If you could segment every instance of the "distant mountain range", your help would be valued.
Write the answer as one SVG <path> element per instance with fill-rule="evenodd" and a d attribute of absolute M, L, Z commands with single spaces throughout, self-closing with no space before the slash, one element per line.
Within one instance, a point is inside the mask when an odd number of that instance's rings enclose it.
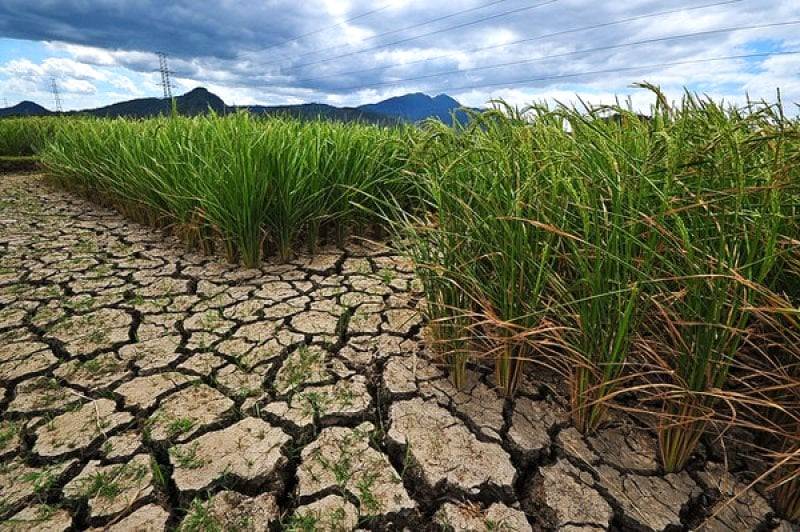
<path fill-rule="evenodd" d="M 451 122 L 452 113 L 457 111 L 459 121 L 464 115 L 464 111 L 458 111 L 462 106 L 458 101 L 444 94 L 433 97 L 420 93 L 409 94 L 358 107 L 338 107 L 317 103 L 275 106 L 228 106 L 221 98 L 204 88 L 197 88 L 187 93 L 176 97 L 175 101 L 177 109 L 180 114 L 191 116 L 207 113 L 210 109 L 217 113 L 222 114 L 244 109 L 256 114 L 284 114 L 304 119 L 323 118 L 347 122 L 354 121 L 382 124 L 394 124 L 404 122 L 416 122 L 429 118 L 437 118 L 447 123 Z M 117 103 L 98 108 L 66 112 L 67 115 L 81 114 L 102 117 L 122 117 L 143 118 L 170 114 L 172 102 L 164 98 L 142 98 Z M 34 102 L 24 101 L 12 107 L 0 109 L 0 117 L 17 116 L 45 116 L 55 114 Z"/>
<path fill-rule="evenodd" d="M 278 106 L 245 106 L 228 109 L 245 109 L 254 114 L 267 115 L 286 115 L 302 119 L 311 119 L 322 118 L 344 122 L 351 122 L 355 121 L 385 125 L 392 125 L 402 121 L 396 117 L 365 111 L 360 108 L 344 107 L 337 107 L 325 104 L 315 103 Z"/>

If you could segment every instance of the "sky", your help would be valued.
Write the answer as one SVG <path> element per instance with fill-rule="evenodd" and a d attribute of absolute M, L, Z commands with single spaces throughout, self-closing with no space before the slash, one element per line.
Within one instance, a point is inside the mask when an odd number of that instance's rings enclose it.
<path fill-rule="evenodd" d="M 685 89 L 734 103 L 745 103 L 748 98 L 775 101 L 778 88 L 789 112 L 796 115 L 800 101 L 800 0 L 447 0 L 265 0 L 259 1 L 205 0 L 0 0 L 0 106 L 30 99 L 53 109 L 50 80 L 55 77 L 65 109 L 87 109 L 127 99 L 162 95 L 157 50 L 167 54 L 176 94 L 203 85 L 231 105 L 276 105 L 315 102 L 351 107 L 410 92 L 447 93 L 467 106 L 483 106 L 497 97 L 516 105 L 546 102 L 598 104 L 629 101 L 635 109 L 645 111 L 654 98 L 632 84 L 645 81 L 660 85 L 670 98 L 679 98 Z"/>

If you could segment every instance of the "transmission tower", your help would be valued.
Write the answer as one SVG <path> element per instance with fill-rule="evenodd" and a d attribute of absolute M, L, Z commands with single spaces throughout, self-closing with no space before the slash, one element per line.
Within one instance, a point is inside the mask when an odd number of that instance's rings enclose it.
<path fill-rule="evenodd" d="M 54 99 L 55 107 L 56 112 L 63 112 L 62 104 L 58 87 L 57 82 L 55 76 L 50 79 L 51 90 Z"/>
<path fill-rule="evenodd" d="M 3 98 L 4 108 L 8 108 L 9 107 L 8 102 L 7 96 Z"/>
<path fill-rule="evenodd" d="M 163 52 L 157 52 L 159 59 L 159 68 L 161 76 L 161 84 L 163 91 L 164 98 L 172 99 L 172 90 L 173 86 L 170 77 L 172 72 L 168 68 L 167 54 Z"/>

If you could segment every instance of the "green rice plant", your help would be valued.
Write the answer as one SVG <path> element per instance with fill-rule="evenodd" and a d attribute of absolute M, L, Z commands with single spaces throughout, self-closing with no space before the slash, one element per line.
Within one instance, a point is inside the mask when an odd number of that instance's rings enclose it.
<path fill-rule="evenodd" d="M 433 324 L 435 342 L 445 347 L 444 352 L 451 363 L 451 373 L 456 383 L 463 381 L 464 367 L 470 353 L 493 358 L 497 385 L 509 396 L 515 392 L 524 364 L 534 355 L 537 343 L 530 341 L 537 331 L 549 331 L 546 320 L 547 288 L 555 255 L 554 243 L 558 236 L 548 229 L 545 215 L 558 209 L 549 203 L 554 187 L 544 177 L 548 176 L 543 161 L 533 155 L 538 138 L 533 128 L 519 127 L 520 117 L 509 119 L 499 111 L 472 115 L 469 123 L 452 129 L 435 122 L 427 125 L 426 134 L 414 156 L 421 161 L 415 175 L 424 189 L 421 194 L 434 214 L 422 222 L 406 224 L 404 237 L 411 242 L 411 252 L 421 272 L 428 297 L 428 312 Z"/>
<path fill-rule="evenodd" d="M 661 458 L 666 472 L 684 468 L 713 414 L 717 397 L 726 384 L 730 369 L 751 333 L 753 307 L 759 304 L 762 284 L 769 280 L 779 254 L 778 244 L 784 223 L 784 207 L 787 200 L 783 179 L 775 170 L 782 167 L 782 154 L 772 146 L 774 129 L 769 108 L 748 115 L 687 94 L 678 110 L 668 110 L 670 123 L 663 133 L 668 139 L 668 166 L 666 170 L 665 190 L 669 191 L 671 206 L 664 218 L 660 264 L 663 274 L 659 294 L 654 298 L 658 311 L 651 330 L 655 363 L 669 375 L 672 389 L 663 395 L 662 423 L 659 432 Z"/>
<path fill-rule="evenodd" d="M 424 311 L 428 324 L 428 336 L 425 340 L 450 369 L 450 377 L 456 387 L 460 388 L 466 384 L 466 369 L 471 356 L 471 337 L 470 328 L 474 319 L 467 310 L 472 306 L 467 294 L 452 276 L 444 274 L 443 265 L 458 265 L 459 258 L 454 252 L 460 248 L 461 235 L 440 231 L 432 220 L 427 217 L 413 218 L 405 213 L 401 229 L 403 238 L 400 242 L 406 244 L 402 250 L 413 259 L 416 273 L 421 282 L 427 301 Z M 402 224 L 394 223 L 396 230 Z"/>
<path fill-rule="evenodd" d="M 587 109 L 588 113 L 567 112 L 571 132 L 568 143 L 571 179 L 564 186 L 569 203 L 562 230 L 570 235 L 564 239 L 563 255 L 559 270 L 562 280 L 560 298 L 570 325 L 563 339 L 571 367 L 570 390 L 574 425 L 582 432 L 593 432 L 604 421 L 607 399 L 620 387 L 633 336 L 644 314 L 641 293 L 651 279 L 657 234 L 648 215 L 661 202 L 658 181 L 647 159 L 653 148 L 648 124 L 639 120 L 631 113 L 619 108 L 614 109 L 621 122 L 602 120 L 596 114 L 600 109 Z"/>
<path fill-rule="evenodd" d="M 472 337 L 470 329 L 474 319 L 470 311 L 472 304 L 467 293 L 460 284 L 460 277 L 453 274 L 464 272 L 471 266 L 471 262 L 464 263 L 460 250 L 466 241 L 464 233 L 443 230 L 437 221 L 443 217 L 448 220 L 448 213 L 440 208 L 445 204 L 440 181 L 432 179 L 418 179 L 416 190 L 409 190 L 409 196 L 415 197 L 416 201 L 408 202 L 418 208 L 409 209 L 395 198 L 386 204 L 381 214 L 396 234 L 396 246 L 413 261 L 415 272 L 421 283 L 427 302 L 423 309 L 428 324 L 426 341 L 431 348 L 450 369 L 450 376 L 455 386 L 460 388 L 465 385 L 467 364 L 470 359 Z M 419 167 L 410 170 L 416 176 L 431 176 L 425 170 L 429 158 L 420 154 L 432 148 L 428 140 L 422 140 L 412 159 Z"/>
<path fill-rule="evenodd" d="M 602 397 L 609 393 L 622 371 L 639 300 L 637 281 L 648 278 L 645 272 L 652 261 L 654 232 L 641 236 L 647 227 L 639 214 L 656 190 L 632 151 L 646 152 L 648 144 L 639 133 L 562 108 L 554 112 L 541 106 L 518 110 L 498 104 L 497 110 L 472 116 L 468 125 L 451 129 L 436 124 L 428 125 L 428 137 L 417 156 L 424 161 L 418 173 L 435 214 L 423 223 L 413 224 L 411 253 L 423 270 L 430 316 L 441 334 L 441 321 L 454 325 L 442 341 L 465 343 L 468 329 L 475 355 L 493 358 L 497 384 L 508 395 L 514 394 L 525 360 L 541 361 L 559 345 L 557 356 L 570 358 L 577 425 L 589 431 L 602 420 Z M 461 375 L 464 356 L 450 366 L 453 374 Z"/>
<path fill-rule="evenodd" d="M 662 308 L 662 319 L 655 321 L 658 328 L 655 363 L 671 373 L 670 392 L 662 393 L 663 405 L 659 430 L 659 444 L 662 463 L 666 471 L 671 472 L 681 470 L 690 458 L 714 413 L 714 407 L 720 390 L 725 386 L 730 368 L 744 341 L 747 313 L 745 309 L 747 292 L 737 280 L 723 276 L 708 275 L 695 277 L 684 277 L 680 279 L 683 289 L 675 298 Z"/>
<path fill-rule="evenodd" d="M 324 230 L 332 229 L 341 236 L 352 226 L 379 222 L 370 209 L 356 206 L 356 200 L 367 204 L 387 195 L 402 194 L 405 186 L 402 172 L 406 157 L 408 129 L 302 121 L 280 118 L 259 119 L 243 112 L 228 116 L 164 117 L 147 120 L 75 120 L 62 127 L 41 155 L 45 165 L 56 181 L 107 202 L 139 221 L 170 228 L 191 246 L 210 251 L 216 241 L 228 258 L 255 267 L 266 253 L 274 253 L 286 261 L 304 241 L 312 250 Z"/>
<path fill-rule="evenodd" d="M 0 156 L 29 156 L 34 155 L 43 148 L 47 141 L 52 138 L 56 130 L 65 119 L 58 117 L 28 117 L 24 118 L 6 118 L 0 119 Z"/>

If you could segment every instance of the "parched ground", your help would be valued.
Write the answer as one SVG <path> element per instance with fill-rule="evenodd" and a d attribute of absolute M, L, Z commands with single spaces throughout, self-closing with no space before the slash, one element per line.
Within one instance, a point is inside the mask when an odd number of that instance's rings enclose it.
<path fill-rule="evenodd" d="M 63 192 L 47 188 L 38 176 L 0 176 L 0 530 L 335 530 L 683 530 L 793 530 L 788 523 L 777 521 L 766 499 L 752 490 L 728 505 L 725 499 L 743 489 L 749 477 L 727 473 L 723 462 L 732 470 L 747 470 L 747 456 L 726 456 L 712 444 L 702 449 L 702 462 L 682 474 L 660 475 L 653 436 L 626 418 L 596 437 L 584 438 L 570 427 L 554 380 L 527 381 L 514 402 L 497 397 L 486 375 L 474 374 L 467 390 L 455 391 L 420 343 L 419 297 L 409 265 L 380 246 L 354 243 L 345 250 L 325 250 L 313 257 L 249 270 L 186 251 L 177 241 Z"/>

